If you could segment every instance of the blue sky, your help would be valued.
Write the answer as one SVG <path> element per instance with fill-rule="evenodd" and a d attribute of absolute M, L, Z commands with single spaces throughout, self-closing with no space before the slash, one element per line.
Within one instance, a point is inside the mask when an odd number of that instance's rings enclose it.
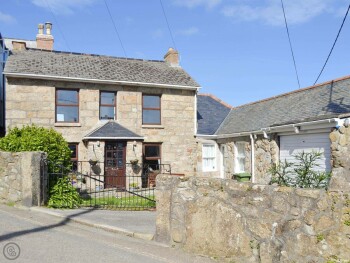
<path fill-rule="evenodd" d="M 284 25 L 280 0 L 162 0 L 177 48 L 181 56 L 181 66 L 202 86 L 201 93 L 211 93 L 230 104 L 235 106 L 298 89 L 287 37 Z M 6 37 L 13 37 L 27 39 L 34 39 L 37 32 L 37 24 L 49 21 L 53 22 L 53 33 L 55 40 L 55 49 L 67 51 L 108 55 L 123 57 L 124 54 L 115 32 L 103 0 L 0 0 L 0 32 Z M 284 0 L 285 8 L 301 83 L 301 87 L 312 86 L 329 52 L 349 3 L 344 0 Z M 159 0 L 106 0 L 114 19 L 128 57 L 161 60 L 169 47 L 173 46 Z M 350 74 L 350 17 L 349 17 L 326 68 L 319 82 L 335 79 Z M 48 4 L 54 13 L 54 17 L 48 8 Z"/>

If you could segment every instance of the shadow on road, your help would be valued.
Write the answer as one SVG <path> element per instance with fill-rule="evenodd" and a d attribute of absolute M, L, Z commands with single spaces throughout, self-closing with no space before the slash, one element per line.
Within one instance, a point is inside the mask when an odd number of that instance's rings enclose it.
<path fill-rule="evenodd" d="M 20 236 L 48 230 L 49 229 L 51 229 L 63 226 L 67 224 L 67 223 L 71 221 L 71 219 L 80 215 L 89 213 L 96 209 L 92 208 L 85 211 L 80 212 L 72 215 L 66 216 L 68 217 L 58 223 L 45 226 L 38 227 L 36 228 L 18 231 L 10 233 L 3 235 L 0 236 L 0 242 L 10 239 Z"/>

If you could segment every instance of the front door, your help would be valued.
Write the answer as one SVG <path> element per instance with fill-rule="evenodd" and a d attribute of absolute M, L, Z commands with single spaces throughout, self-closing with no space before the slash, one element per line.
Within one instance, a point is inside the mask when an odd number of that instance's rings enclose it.
<path fill-rule="evenodd" d="M 106 142 L 105 147 L 105 188 L 121 188 L 125 189 L 126 183 L 126 179 L 125 175 L 126 169 L 125 165 L 126 161 L 126 142 L 118 141 L 112 142 Z"/>

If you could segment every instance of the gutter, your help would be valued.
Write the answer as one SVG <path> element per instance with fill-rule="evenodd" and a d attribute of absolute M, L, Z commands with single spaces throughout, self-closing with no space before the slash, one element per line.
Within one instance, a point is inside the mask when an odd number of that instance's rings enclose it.
<path fill-rule="evenodd" d="M 16 77 L 20 78 L 39 79 L 52 80 L 61 81 L 70 81 L 77 82 L 92 83 L 113 84 L 117 84 L 131 86 L 154 87 L 164 88 L 177 89 L 182 89 L 193 90 L 195 91 L 200 89 L 202 87 L 198 87 L 179 85 L 162 84 L 156 83 L 135 82 L 129 81 L 104 80 L 96 79 L 91 79 L 72 77 L 67 77 L 47 75 L 42 75 L 23 73 L 18 73 L 4 72 L 4 74 L 8 77 Z"/>
<path fill-rule="evenodd" d="M 277 132 L 282 129 L 289 128 L 290 128 L 294 129 L 295 127 L 304 126 L 310 126 L 320 124 L 335 123 L 336 125 L 334 126 L 342 126 L 344 121 L 338 118 L 333 118 L 329 119 L 321 120 L 307 122 L 303 122 L 292 124 L 291 124 L 262 128 L 260 130 L 256 130 L 247 132 L 243 132 L 228 134 L 217 135 L 217 139 L 231 138 L 234 137 L 249 136 L 252 134 L 263 134 L 269 132 L 273 132 L 273 131 Z"/>
<path fill-rule="evenodd" d="M 195 137 L 205 139 L 216 139 L 219 137 L 216 135 L 211 135 L 199 134 L 195 134 Z"/>
<path fill-rule="evenodd" d="M 82 141 L 83 140 L 144 140 L 144 137 L 83 137 Z"/>

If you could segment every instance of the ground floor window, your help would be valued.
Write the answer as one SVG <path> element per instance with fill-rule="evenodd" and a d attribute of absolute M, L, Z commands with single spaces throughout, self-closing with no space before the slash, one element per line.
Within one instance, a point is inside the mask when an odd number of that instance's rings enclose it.
<path fill-rule="evenodd" d="M 69 143 L 68 146 L 69 147 L 71 151 L 71 156 L 72 168 L 75 172 L 77 170 L 78 154 L 78 143 Z"/>
<path fill-rule="evenodd" d="M 144 143 L 143 146 L 143 163 L 144 167 L 143 170 L 143 174 L 142 187 L 150 187 L 155 186 L 155 179 L 158 173 L 160 172 L 161 168 L 160 166 L 161 162 L 161 143 Z"/>
<path fill-rule="evenodd" d="M 202 164 L 203 170 L 204 172 L 209 171 L 216 171 L 216 148 L 215 144 L 203 144 L 202 149 Z"/>
<path fill-rule="evenodd" d="M 241 173 L 245 172 L 245 142 L 236 142 L 235 145 L 235 173 Z"/>

